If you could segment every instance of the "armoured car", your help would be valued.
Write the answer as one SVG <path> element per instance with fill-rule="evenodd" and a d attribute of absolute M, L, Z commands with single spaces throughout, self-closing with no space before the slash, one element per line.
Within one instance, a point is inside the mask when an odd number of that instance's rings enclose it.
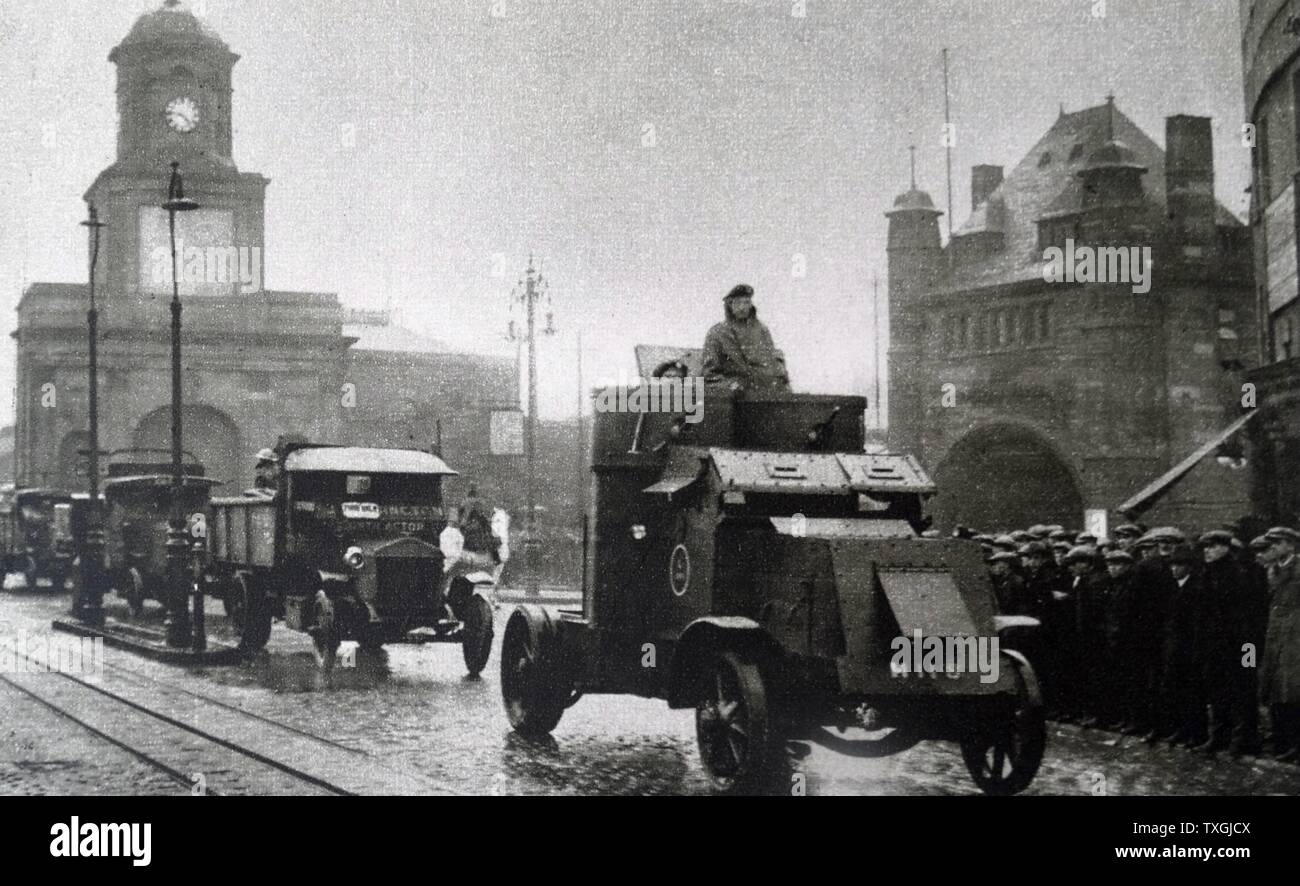
<path fill-rule="evenodd" d="M 549 733 L 583 694 L 632 694 L 665 700 L 670 708 L 694 708 L 700 758 L 713 785 L 722 792 L 790 789 L 790 740 L 814 741 L 854 755 L 873 756 L 901 751 L 924 739 L 956 741 L 975 784 L 987 793 L 1016 793 L 1031 783 L 1045 750 L 1045 723 L 1039 686 L 1029 661 L 1000 642 L 1001 618 L 977 543 L 923 538 L 925 501 L 936 489 L 917 461 L 906 454 L 864 452 L 864 398 L 787 393 L 753 394 L 710 385 L 692 422 L 681 412 L 595 412 L 592 466 L 594 491 L 587 523 L 582 610 L 520 605 L 507 620 L 500 663 L 505 711 L 514 730 L 533 735 Z M 695 359 L 689 352 L 670 363 L 675 373 Z M 665 402 L 624 392 L 623 402 Z M 670 385 L 690 380 L 663 378 L 645 384 Z M 596 393 L 605 403 L 620 402 L 607 390 Z"/>

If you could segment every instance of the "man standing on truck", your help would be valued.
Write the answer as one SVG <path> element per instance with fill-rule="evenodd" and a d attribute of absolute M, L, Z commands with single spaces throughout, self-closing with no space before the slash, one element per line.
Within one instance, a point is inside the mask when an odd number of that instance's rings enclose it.
<path fill-rule="evenodd" d="M 269 448 L 264 448 L 258 452 L 255 473 L 254 489 L 258 494 L 269 497 L 275 493 L 278 480 L 278 458 L 275 452 Z"/>
<path fill-rule="evenodd" d="M 783 353 L 775 346 L 768 328 L 758 320 L 752 301 L 754 289 L 746 284 L 739 284 L 731 289 L 724 298 L 725 320 L 714 325 L 707 334 L 702 354 L 702 370 L 707 382 L 724 381 L 743 389 L 789 391 L 789 380 Z"/>

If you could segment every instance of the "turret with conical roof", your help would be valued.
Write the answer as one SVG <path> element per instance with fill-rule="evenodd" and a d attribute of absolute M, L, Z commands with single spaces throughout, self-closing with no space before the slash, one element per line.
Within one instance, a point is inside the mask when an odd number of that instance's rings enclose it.
<path fill-rule="evenodd" d="M 891 445 L 903 451 L 917 451 L 919 444 L 921 392 L 915 388 L 920 376 L 916 370 L 923 345 L 923 314 L 918 299 L 939 280 L 945 266 L 939 227 L 939 212 L 928 194 L 917 187 L 915 171 L 915 146 L 911 150 L 911 185 L 909 190 L 899 195 L 886 215 L 888 219 L 887 259 L 888 263 L 890 434 Z"/>
<path fill-rule="evenodd" d="M 1146 229 L 1142 219 L 1148 202 L 1141 179 L 1147 170 L 1130 147 L 1116 137 L 1114 129 L 1114 94 L 1107 96 L 1107 139 L 1089 154 L 1084 166 L 1077 174 L 1082 186 L 1080 196 L 1080 224 L 1082 237 L 1089 242 L 1096 243 L 1129 239 L 1133 236 L 1141 236 Z"/>

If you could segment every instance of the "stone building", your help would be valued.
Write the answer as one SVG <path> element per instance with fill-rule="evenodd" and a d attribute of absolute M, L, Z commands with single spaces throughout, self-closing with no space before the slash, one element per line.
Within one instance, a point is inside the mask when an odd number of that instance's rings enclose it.
<path fill-rule="evenodd" d="M 1247 141 L 1253 140 L 1253 170 L 1250 224 L 1260 317 L 1266 318 L 1257 341 L 1260 366 L 1247 379 L 1256 386 L 1260 416 L 1252 429 L 1253 495 L 1256 511 L 1270 522 L 1295 523 L 1300 512 L 1300 300 L 1297 296 L 1297 238 L 1300 227 L 1296 182 L 1300 164 L 1300 10 L 1285 0 L 1240 0 L 1240 16 L 1245 87 L 1245 117 L 1252 129 L 1246 130 Z"/>
<path fill-rule="evenodd" d="M 1248 486 L 1235 446 L 1242 370 L 1253 361 L 1256 327 L 1248 232 L 1215 198 L 1210 119 L 1180 115 L 1167 118 L 1163 150 L 1108 100 L 1106 104 L 1061 115 L 1008 175 L 1001 166 L 981 165 L 972 169 L 970 213 L 945 245 L 940 238 L 940 212 L 914 182 L 887 214 L 891 339 L 889 361 L 891 447 L 913 451 L 937 478 L 936 525 L 966 524 L 992 529 L 1043 522 L 1102 528 L 1101 513 L 1112 525 L 1121 510 L 1150 521 L 1196 527 L 1237 519 L 1249 511 Z"/>
<path fill-rule="evenodd" d="M 98 266 L 101 449 L 169 448 L 171 264 L 166 212 L 168 163 L 180 162 L 187 196 L 201 203 L 200 210 L 176 215 L 183 319 L 184 445 L 233 491 L 251 484 L 254 453 L 287 432 L 322 441 L 428 447 L 441 425 L 448 462 L 503 488 L 518 471 L 518 458 L 487 455 L 491 412 L 519 409 L 515 358 L 456 353 L 395 326 L 387 316 L 348 316 L 334 293 L 271 291 L 262 287 L 266 177 L 237 168 L 232 151 L 232 71 L 238 57 L 211 29 L 173 0 L 161 7 L 140 17 L 108 58 L 117 65 L 118 130 L 116 160 L 96 178 L 85 195 L 104 222 Z M 78 451 L 87 449 L 87 285 L 37 282 L 26 289 L 18 306 L 16 391 L 15 476 L 17 483 L 81 486 Z"/>

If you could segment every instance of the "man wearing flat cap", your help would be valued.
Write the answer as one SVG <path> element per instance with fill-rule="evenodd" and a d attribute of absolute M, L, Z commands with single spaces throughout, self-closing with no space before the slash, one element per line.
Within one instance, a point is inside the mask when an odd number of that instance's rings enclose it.
<path fill-rule="evenodd" d="M 1300 533 L 1290 527 L 1276 526 L 1265 532 L 1265 539 L 1271 543 L 1274 561 L 1268 574 L 1271 596 L 1266 636 L 1260 672 L 1260 692 L 1262 700 L 1270 706 L 1274 733 L 1274 748 L 1282 761 L 1295 762 L 1300 755 L 1300 566 L 1295 553 L 1300 544 Z"/>
<path fill-rule="evenodd" d="M 1199 541 L 1204 557 L 1202 603 L 1202 612 L 1199 622 L 1198 658 L 1201 662 L 1203 683 L 1211 706 L 1212 722 L 1210 739 L 1202 748 L 1208 752 L 1227 749 L 1234 754 L 1253 754 L 1259 752 L 1256 668 L 1243 663 L 1248 647 L 1258 650 L 1262 640 L 1267 601 L 1261 595 L 1261 590 L 1232 554 L 1233 535 L 1225 530 L 1212 530 L 1201 535 Z"/>
<path fill-rule="evenodd" d="M 1000 614 L 1023 614 L 1024 581 L 1016 570 L 1020 559 L 1016 554 L 1006 551 L 995 551 L 988 559 L 988 566 Z"/>
<path fill-rule="evenodd" d="M 1192 545 L 1179 545 L 1167 559 L 1174 582 L 1162 640 L 1160 719 L 1151 740 L 1170 739 L 1172 744 L 1200 745 L 1208 741 L 1207 696 L 1204 688 L 1202 661 L 1198 658 L 1200 634 L 1204 616 L 1204 584 L 1200 553 Z"/>
<path fill-rule="evenodd" d="M 703 348 L 702 370 L 707 382 L 725 382 L 740 389 L 789 391 L 789 381 L 783 353 L 775 345 L 767 327 L 758 320 L 752 301 L 754 290 L 746 284 L 739 284 L 729 291 L 724 299 L 725 320 L 709 329 Z"/>
<path fill-rule="evenodd" d="M 1113 716 L 1119 719 L 1119 728 L 1127 734 L 1138 734 L 1147 720 L 1145 684 L 1148 676 L 1146 647 L 1154 645 L 1139 616 L 1139 588 L 1135 581 L 1133 556 L 1123 550 L 1110 550 L 1105 556 L 1109 591 L 1104 612 L 1105 652 L 1109 664 Z"/>
<path fill-rule="evenodd" d="M 1165 681 L 1162 671 L 1164 661 L 1162 655 L 1175 586 L 1168 559 L 1179 545 L 1185 541 L 1185 536 L 1177 529 L 1168 527 L 1148 532 L 1148 537 L 1155 542 L 1155 550 L 1143 549 L 1144 557 L 1133 566 L 1131 578 L 1133 593 L 1129 614 L 1134 621 L 1134 630 L 1152 641 L 1134 644 L 1131 648 L 1133 672 L 1139 680 L 1133 707 L 1134 722 L 1130 724 L 1132 733 L 1146 735 L 1160 728 L 1157 715 L 1161 702 L 1161 688 Z"/>

